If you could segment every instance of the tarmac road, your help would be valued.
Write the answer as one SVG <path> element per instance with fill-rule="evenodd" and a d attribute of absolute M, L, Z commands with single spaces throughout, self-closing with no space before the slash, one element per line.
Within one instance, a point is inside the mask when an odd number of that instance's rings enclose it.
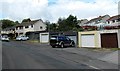
<path fill-rule="evenodd" d="M 58 49 L 60 50 L 56 50 L 56 48 L 53 48 L 47 44 L 38 44 L 30 43 L 26 43 L 26 41 L 11 41 L 9 42 L 3 42 L 2 45 L 2 69 L 99 69 L 98 67 L 84 63 L 84 62 L 88 62 L 93 59 L 88 57 L 71 53 L 64 51 L 60 48 L 57 48 Z"/>

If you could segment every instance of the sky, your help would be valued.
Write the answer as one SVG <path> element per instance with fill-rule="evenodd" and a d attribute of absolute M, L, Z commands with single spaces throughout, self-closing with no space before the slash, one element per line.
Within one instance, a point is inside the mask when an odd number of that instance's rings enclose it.
<path fill-rule="evenodd" d="M 87 19 L 89 20 L 96 17 L 101 16 L 108 14 L 108 15 L 113 16 L 118 14 L 118 4 L 119 0 L 0 0 L 0 19 L 9 19 L 15 21 L 19 21 L 20 23 L 23 19 L 27 18 L 31 18 L 33 20 L 38 19 L 42 19 L 44 21 L 49 20 L 51 22 L 55 22 L 53 23 L 57 22 L 58 18 L 67 18 L 71 13 L 74 16 L 78 16 L 76 17 L 80 20 L 81 19 Z"/>

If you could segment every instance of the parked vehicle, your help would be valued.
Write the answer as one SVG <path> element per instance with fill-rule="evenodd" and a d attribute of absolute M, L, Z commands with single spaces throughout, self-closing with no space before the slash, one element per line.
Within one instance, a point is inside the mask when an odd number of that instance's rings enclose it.
<path fill-rule="evenodd" d="M 16 40 L 20 41 L 21 40 L 28 40 L 30 38 L 26 36 L 19 36 L 15 38 L 17 39 Z"/>
<path fill-rule="evenodd" d="M 1 40 L 4 41 L 9 41 L 9 37 L 5 35 L 6 36 L 1 36 Z"/>
<path fill-rule="evenodd" d="M 62 47 L 60 48 L 71 46 L 75 47 L 73 46 L 75 46 L 75 42 L 69 38 L 65 36 L 52 36 L 50 39 L 50 44 L 53 48 L 58 47 Z"/>

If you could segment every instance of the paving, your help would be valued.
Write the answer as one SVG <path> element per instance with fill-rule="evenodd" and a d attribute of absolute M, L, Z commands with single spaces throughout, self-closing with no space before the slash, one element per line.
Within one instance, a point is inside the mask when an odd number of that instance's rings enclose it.
<path fill-rule="evenodd" d="M 111 63 L 118 64 L 118 51 L 106 49 L 97 49 L 83 48 L 66 48 L 62 50 L 73 53 L 80 54 L 81 56 L 81 54 L 89 57 L 97 59 Z"/>
<path fill-rule="evenodd" d="M 107 54 L 100 58 L 98 59 L 109 62 L 116 64 L 118 64 L 118 51 L 114 51 L 116 52 L 113 52 L 109 54 Z"/>

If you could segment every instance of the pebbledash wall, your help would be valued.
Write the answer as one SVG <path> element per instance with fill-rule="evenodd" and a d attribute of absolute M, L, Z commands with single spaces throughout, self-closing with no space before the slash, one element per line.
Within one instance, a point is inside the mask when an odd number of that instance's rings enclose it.
<path fill-rule="evenodd" d="M 102 39 L 101 35 L 102 37 L 102 34 L 107 34 L 107 36 L 111 35 L 113 33 L 117 34 L 117 37 L 116 44 L 119 46 L 115 48 L 120 48 L 120 43 L 119 45 L 120 41 L 120 29 L 115 29 L 117 30 L 108 30 L 94 31 L 90 31 L 78 32 L 78 47 L 82 47 L 95 48 L 102 48 L 103 44 L 102 42 L 104 41 L 100 39 Z M 108 46 L 107 48 L 114 48 L 116 47 L 112 47 Z M 107 41 L 107 40 L 105 41 L 110 42 L 112 41 Z M 105 37 L 107 38 L 106 35 Z M 106 48 L 105 46 L 104 48 Z M 105 44 L 104 43 L 104 45 L 105 45 Z"/>

